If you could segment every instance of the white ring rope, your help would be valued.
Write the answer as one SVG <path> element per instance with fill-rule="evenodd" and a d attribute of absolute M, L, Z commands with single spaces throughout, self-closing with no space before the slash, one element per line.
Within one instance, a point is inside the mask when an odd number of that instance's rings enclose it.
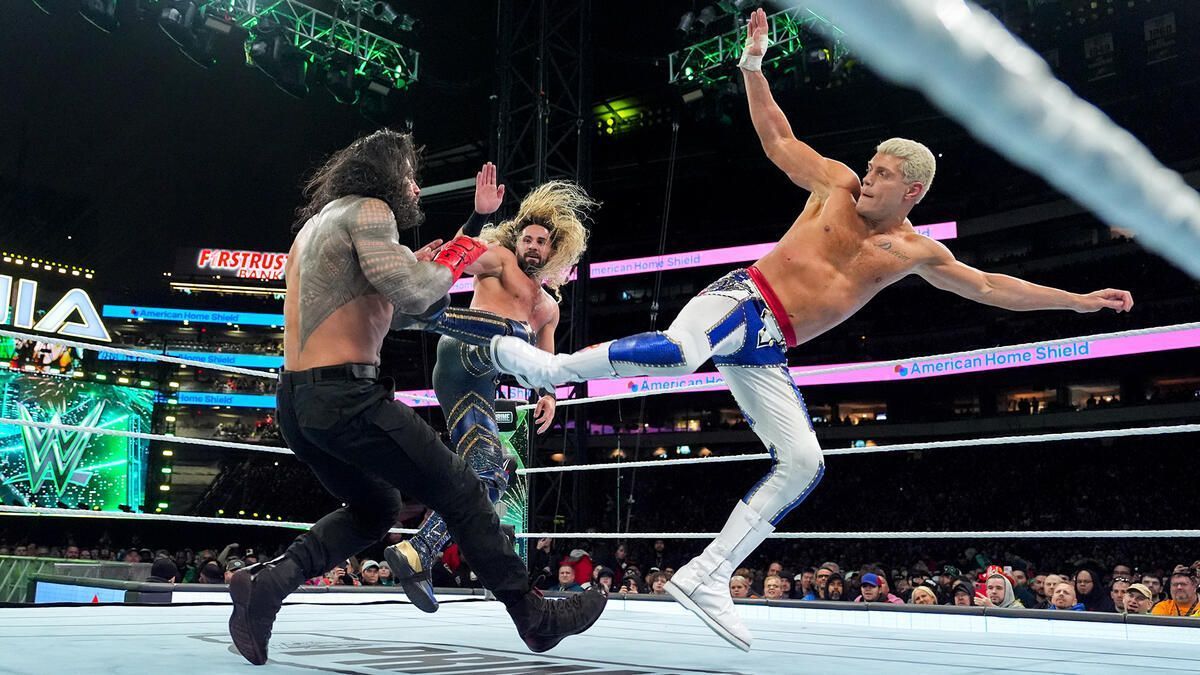
<path fill-rule="evenodd" d="M 310 529 L 314 523 L 287 521 L 258 520 L 241 518 L 219 518 L 153 513 L 141 513 L 114 511 L 101 511 L 0 505 L 0 515 L 7 515 L 29 517 L 58 517 L 127 520 L 143 520 L 225 525 L 276 527 L 295 529 Z M 417 529 L 392 528 L 389 533 L 410 534 L 418 533 Z"/>
<path fill-rule="evenodd" d="M 823 450 L 823 456 L 893 452 L 1047 442 L 1200 432 L 1200 423 L 1162 426 L 1125 428 L 1121 429 L 1017 435 L 968 439 L 891 444 L 851 448 L 836 448 Z M 621 462 L 608 462 L 599 464 L 544 467 L 518 469 L 517 474 L 528 474 L 594 470 L 656 467 L 771 459 L 770 453 L 756 453 L 731 456 Z"/>
<path fill-rule="evenodd" d="M 1079 342 L 1125 338 L 1195 329 L 1200 328 L 1200 322 L 1186 323 L 1068 338 L 1064 338 L 997 347 L 985 348 L 926 356 L 908 357 L 883 361 L 876 361 L 802 370 L 795 375 L 807 377 L 901 365 L 914 362 L 937 361 L 984 355 L 991 353 L 1032 349 Z M 714 389 L 714 383 L 706 383 L 663 389 L 560 400 L 556 403 L 558 407 L 671 393 L 684 392 L 697 389 Z M 535 405 L 522 405 L 517 409 L 532 409 Z"/>
<path fill-rule="evenodd" d="M 5 330 L 0 330 L 0 336 L 57 344 L 100 352 L 105 352 L 135 357 L 140 360 L 148 360 L 187 365 L 210 370 L 229 372 L 278 380 L 278 374 L 222 364 L 217 364 L 154 353 L 62 339 L 56 336 L 52 337 Z M 404 394 L 406 398 L 436 403 L 436 398 L 419 394 Z"/>
<path fill-rule="evenodd" d="M 98 427 L 91 427 L 31 421 L 7 418 L 0 418 L 0 424 L 6 424 L 43 429 L 116 436 L 177 444 L 190 444 L 280 454 L 293 454 L 291 450 L 285 447 L 260 445 L 208 439 L 184 437 L 170 435 L 135 432 Z"/>
<path fill-rule="evenodd" d="M 1148 246 L 1198 279 L 1200 273 L 1200 196 L 1176 173 L 1160 164 L 1143 144 L 1055 78 L 1044 60 L 1010 33 L 989 12 L 961 0 L 793 0 L 785 4 L 822 11 L 845 32 L 837 35 L 882 75 L 898 83 L 915 87 L 995 150 L 1036 173 L 1111 223 L 1136 231 Z"/>
<path fill-rule="evenodd" d="M 1052 531 L 988 531 L 900 532 L 896 531 L 822 532 L 774 532 L 768 539 L 812 540 L 889 539 L 1025 539 L 1090 538 L 1200 538 L 1200 529 L 1167 529 L 1163 530 L 1074 530 Z M 588 540 L 601 539 L 699 539 L 710 540 L 719 536 L 717 532 L 603 533 L 587 532 L 562 533 L 519 533 L 517 537 L 530 539 L 537 538 L 580 539 Z"/>
<path fill-rule="evenodd" d="M 277 374 L 233 366 L 212 364 L 200 361 L 147 352 L 62 339 L 63 338 L 31 334 L 7 330 L 0 330 L 0 336 L 4 336 L 27 340 L 57 344 L 83 349 L 124 355 L 134 357 L 138 359 L 160 361 L 213 370 L 218 370 L 270 379 L 279 379 Z"/>
<path fill-rule="evenodd" d="M 958 531 L 936 532 L 776 532 L 769 536 L 773 539 L 812 540 L 885 539 L 1024 539 L 1089 538 L 1200 538 L 1200 529 L 1165 529 L 1161 530 L 1074 530 L 1052 531 Z M 63 517 L 181 522 L 203 524 L 275 527 L 294 529 L 309 529 L 313 524 L 289 521 L 272 521 L 232 518 L 215 518 L 169 514 L 92 511 L 51 508 L 7 506 L 0 505 L 0 514 L 25 517 Z M 559 533 L 550 532 L 517 533 L 515 537 L 525 539 L 555 538 L 562 539 L 714 539 L 718 533 L 690 532 L 610 533 L 582 532 Z M 392 528 L 389 532 L 403 534 L 416 534 L 416 529 Z"/>

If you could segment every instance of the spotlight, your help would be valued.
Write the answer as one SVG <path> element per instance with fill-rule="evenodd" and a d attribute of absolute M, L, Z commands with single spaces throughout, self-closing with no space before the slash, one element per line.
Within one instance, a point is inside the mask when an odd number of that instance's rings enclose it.
<path fill-rule="evenodd" d="M 279 22 L 265 17 L 255 29 L 255 33 L 246 44 L 247 58 L 253 65 L 273 79 L 277 87 L 296 98 L 303 98 L 308 92 L 306 81 L 308 62 L 308 56 L 289 41 L 290 35 Z"/>
<path fill-rule="evenodd" d="M 692 32 L 696 20 L 696 16 L 695 12 L 689 11 L 682 15 L 677 26 L 677 30 L 685 35 L 686 35 Z"/>
<path fill-rule="evenodd" d="M 403 14 L 395 24 L 397 29 L 404 32 L 410 32 L 414 30 L 419 20 L 408 14 Z"/>
<path fill-rule="evenodd" d="M 358 107 L 362 115 L 372 122 L 383 123 L 386 117 L 391 110 L 393 99 L 398 98 L 393 94 L 394 90 L 392 83 L 378 76 L 373 76 L 368 81 L 362 92 Z"/>
<path fill-rule="evenodd" d="M 355 78 L 355 70 L 352 58 L 347 54 L 340 52 L 336 52 L 324 61 L 325 72 L 324 77 L 325 86 L 338 102 L 351 105 L 357 102 L 359 98 L 359 92 Z"/>
<path fill-rule="evenodd" d="M 401 15 L 391 5 L 386 2 L 378 1 L 371 6 L 370 15 L 375 19 L 382 22 L 390 24 L 394 23 Z"/>
<path fill-rule="evenodd" d="M 79 12 L 85 19 L 104 32 L 111 32 L 120 26 L 116 15 L 118 0 L 81 0 Z"/>
<path fill-rule="evenodd" d="M 718 9 L 712 5 L 708 5 L 702 9 L 697 17 L 697 19 L 702 26 L 707 29 L 713 22 L 717 20 L 719 13 Z"/>
<path fill-rule="evenodd" d="M 213 31 L 205 29 L 207 22 L 197 2 L 193 0 L 167 0 L 162 6 L 158 21 L 160 27 L 179 47 L 188 58 L 201 67 L 208 68 L 216 63 L 212 53 L 215 36 Z"/>

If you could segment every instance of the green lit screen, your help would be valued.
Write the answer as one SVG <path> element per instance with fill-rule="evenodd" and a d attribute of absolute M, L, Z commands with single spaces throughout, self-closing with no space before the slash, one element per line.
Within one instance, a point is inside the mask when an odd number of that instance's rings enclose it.
<path fill-rule="evenodd" d="M 71 508 L 83 505 L 115 511 L 121 503 L 136 507 L 144 502 L 145 476 L 148 457 L 148 441 L 116 436 L 25 427 L 12 424 L 0 424 L 0 496 L 6 504 L 23 501 L 31 506 L 53 507 L 61 503 Z M 141 432 L 149 432 L 153 398 L 153 391 L 0 370 L 0 418 Z"/>

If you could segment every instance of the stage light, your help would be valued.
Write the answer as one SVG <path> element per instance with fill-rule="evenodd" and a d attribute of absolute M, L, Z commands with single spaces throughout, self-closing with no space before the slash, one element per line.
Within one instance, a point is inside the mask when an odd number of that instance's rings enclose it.
<path fill-rule="evenodd" d="M 79 12 L 85 19 L 104 32 L 111 32 L 120 26 L 116 15 L 118 0 L 81 0 Z"/>
<path fill-rule="evenodd" d="M 418 22 L 416 18 L 408 14 L 403 14 L 395 23 L 395 27 L 399 30 L 405 32 L 410 32 L 414 30 Z"/>
<path fill-rule="evenodd" d="M 708 5 L 700 11 L 697 17 L 697 21 L 706 29 L 714 22 L 716 21 L 719 15 L 718 9 L 712 5 Z"/>
<path fill-rule="evenodd" d="M 246 54 L 250 63 L 269 76 L 282 91 L 297 98 L 303 98 L 309 92 L 306 82 L 308 63 L 308 55 L 290 42 L 290 34 L 280 22 L 265 16 L 256 27 L 253 36 L 246 42 Z"/>
<path fill-rule="evenodd" d="M 358 106 L 360 113 L 369 120 L 382 123 L 387 115 L 391 111 L 392 101 L 397 97 L 393 95 L 394 90 L 390 82 L 380 77 L 371 77 L 362 91 Z"/>
<path fill-rule="evenodd" d="M 159 14 L 158 23 L 163 32 L 176 43 L 185 56 L 201 67 L 209 68 L 216 63 L 212 54 L 213 42 L 216 34 L 212 31 L 206 28 L 208 24 L 198 3 L 194 0 L 167 0 L 163 4 Z M 214 20 L 218 24 L 222 23 Z"/>
<path fill-rule="evenodd" d="M 676 30 L 685 35 L 690 34 L 695 27 L 696 17 L 695 12 L 689 11 L 681 16 L 677 26 Z"/>
<path fill-rule="evenodd" d="M 382 22 L 390 24 L 394 23 L 401 15 L 391 5 L 386 2 L 379 1 L 374 3 L 370 10 L 370 15 L 375 19 Z"/>
<path fill-rule="evenodd" d="M 338 102 L 351 105 L 357 102 L 359 98 L 359 91 L 357 86 L 352 58 L 348 55 L 341 52 L 337 52 L 325 60 L 323 64 L 325 69 L 324 76 L 325 87 Z"/>

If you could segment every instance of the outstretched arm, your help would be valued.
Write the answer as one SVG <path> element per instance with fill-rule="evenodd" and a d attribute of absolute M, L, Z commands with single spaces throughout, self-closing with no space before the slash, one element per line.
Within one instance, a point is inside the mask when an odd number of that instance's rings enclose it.
<path fill-rule="evenodd" d="M 980 303 L 1015 311 L 1025 311 L 1051 309 L 1064 309 L 1084 313 L 1094 312 L 1107 308 L 1118 312 L 1129 311 L 1133 305 L 1132 295 L 1126 290 L 1106 289 L 1086 294 L 1078 294 L 1025 281 L 1011 276 L 980 271 L 957 260 L 947 248 L 938 242 L 929 240 L 930 258 L 913 271 L 934 286 Z"/>
<path fill-rule="evenodd" d="M 474 200 L 474 210 L 468 220 L 457 232 L 455 236 L 464 235 L 474 237 L 478 236 L 491 215 L 501 206 L 505 193 L 505 186 L 497 183 L 497 168 L 492 162 L 486 162 L 477 173 Z"/>
<path fill-rule="evenodd" d="M 767 157 L 797 185 L 821 197 L 825 196 L 834 189 L 845 189 L 857 193 L 860 188 L 860 183 L 856 174 L 844 164 L 825 158 L 808 145 L 796 138 L 786 117 L 773 98 L 769 85 L 761 70 L 761 60 L 767 50 L 768 30 L 765 10 L 759 9 L 751 14 L 743 60 L 739 65 L 744 78 L 752 122 Z"/>
<path fill-rule="evenodd" d="M 477 259 L 487 247 L 481 242 L 465 237 L 459 237 L 442 247 L 433 257 L 432 261 L 420 261 L 409 248 L 399 244 L 397 227 L 393 213 L 386 203 L 376 199 L 363 199 L 348 217 L 344 225 L 356 251 L 364 276 L 378 291 L 392 302 L 397 311 L 406 314 L 419 314 L 443 298 L 465 268 Z"/>

